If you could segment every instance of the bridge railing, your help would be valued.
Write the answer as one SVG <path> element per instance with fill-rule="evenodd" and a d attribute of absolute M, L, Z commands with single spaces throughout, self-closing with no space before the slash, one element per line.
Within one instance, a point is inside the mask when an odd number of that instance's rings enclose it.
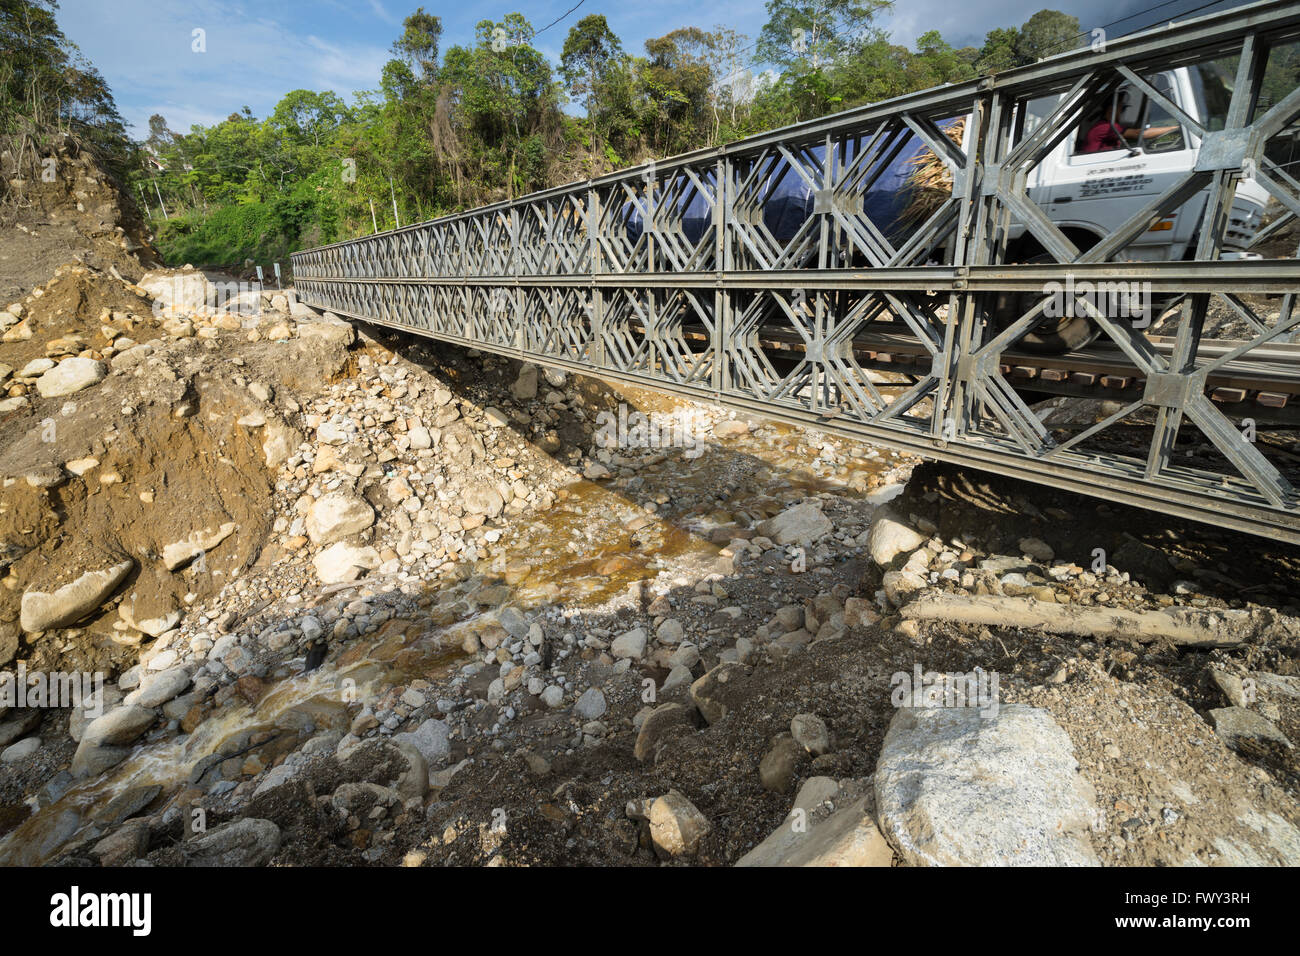
<path fill-rule="evenodd" d="M 1300 182 L 1266 155 L 1272 142 L 1295 133 L 1300 91 L 1278 86 L 1279 63 L 1292 62 L 1300 35 L 1300 2 L 1263 2 L 1059 56 L 996 76 L 922 92 L 428 222 L 294 254 L 295 285 L 303 302 L 331 311 L 517 357 L 628 381 L 877 440 L 934 457 L 1300 542 L 1300 500 L 1287 474 L 1295 458 L 1279 439 L 1250 427 L 1248 401 L 1225 412 L 1206 387 L 1231 371 L 1250 385 L 1251 369 L 1269 367 L 1269 388 L 1288 389 L 1296 359 L 1274 352 L 1300 325 L 1293 301 L 1300 275 L 1294 247 L 1257 260 L 1238 255 L 1258 225 L 1246 196 L 1268 194 L 1283 215 L 1300 213 Z M 1129 367 L 1123 387 L 1079 392 L 1075 401 L 1111 400 L 1087 427 L 1063 430 L 1044 423 L 1012 381 L 1008 359 L 1050 320 L 1062 327 L 1064 315 L 1089 317 L 1101 331 L 1100 348 Z M 1061 165 L 1061 144 L 1078 140 L 1121 89 L 1177 131 L 1165 154 L 1148 143 Z M 1089 233 L 1061 209 L 1099 195 L 1128 197 L 1103 234 Z M 941 185 L 923 203 L 900 207 L 900 174 L 926 163 Z M 1164 349 L 1146 335 L 1151 302 L 1177 309 Z M 1181 67 L 1193 70 L 1201 99 L 1199 113 L 1170 90 L 1168 78 Z M 1145 261 L 1166 230 L 1184 233 L 1187 251 L 1179 261 Z M 878 373 L 891 342 L 908 354 L 907 377 L 890 388 Z M 1117 311 L 1096 294 L 1099 287 L 1147 297 L 1144 317 Z M 1237 343 L 1207 358 L 1205 327 L 1226 325 Z M 1069 198 L 1060 192 L 1060 175 L 1075 176 Z M 1221 103 L 1203 88 L 1217 76 Z"/>

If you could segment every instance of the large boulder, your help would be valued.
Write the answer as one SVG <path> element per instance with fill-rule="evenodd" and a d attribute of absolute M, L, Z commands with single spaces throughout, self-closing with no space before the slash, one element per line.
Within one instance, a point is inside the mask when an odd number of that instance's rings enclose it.
<path fill-rule="evenodd" d="M 888 568 L 899 554 L 910 554 L 918 549 L 924 544 L 926 539 L 916 531 L 900 520 L 891 511 L 883 510 L 874 515 L 868 534 L 866 547 L 874 562 L 880 566 Z"/>
<path fill-rule="evenodd" d="M 265 865 L 280 848 L 281 834 L 279 827 L 269 820 L 251 818 L 234 821 L 197 836 L 181 845 L 187 866 L 218 867 L 244 867 Z"/>
<path fill-rule="evenodd" d="M 651 802 L 648 813 L 650 835 L 656 849 L 663 855 L 673 857 L 688 857 L 696 854 L 701 840 L 711 829 L 711 823 L 686 797 L 676 790 L 671 790 Z"/>
<path fill-rule="evenodd" d="M 767 537 L 779 545 L 808 545 L 829 533 L 833 527 L 831 521 L 815 503 L 806 502 L 785 510 L 774 517 L 759 524 L 757 530 L 759 534 Z"/>
<path fill-rule="evenodd" d="M 708 724 L 713 724 L 724 718 L 736 701 L 743 695 L 735 689 L 736 683 L 746 672 L 743 665 L 733 662 L 723 662 L 713 668 L 691 684 L 689 692 L 690 698 Z"/>
<path fill-rule="evenodd" d="M 24 631 L 31 633 L 72 624 L 96 611 L 112 594 L 131 571 L 134 562 L 130 559 L 103 569 L 84 572 L 70 583 L 51 591 L 28 590 L 21 599 L 20 624 Z"/>
<path fill-rule="evenodd" d="M 340 541 L 324 549 L 313 560 L 313 565 L 321 582 L 325 584 L 341 583 L 354 580 L 365 570 L 374 570 L 382 563 L 378 553 L 374 547 L 360 547 Z"/>
<path fill-rule="evenodd" d="M 189 673 L 184 667 L 178 666 L 147 676 L 142 682 L 141 686 L 126 696 L 124 703 L 130 706 L 145 708 L 155 708 L 170 701 L 178 696 L 189 687 L 191 680 Z"/>
<path fill-rule="evenodd" d="M 483 515 L 487 518 L 494 518 L 500 515 L 504 508 L 504 502 L 497 490 L 485 484 L 479 484 L 467 488 L 461 498 L 461 503 L 467 513 L 474 515 Z"/>
<path fill-rule="evenodd" d="M 367 529 L 375 522 L 375 512 L 371 505 L 361 497 L 345 491 L 334 491 L 321 496 L 313 505 L 305 522 L 307 535 L 314 544 L 321 545 L 331 544 Z"/>
<path fill-rule="evenodd" d="M 432 766 L 440 766 L 450 754 L 450 728 L 447 721 L 431 718 L 424 721 L 416 730 L 393 735 L 393 741 L 400 744 L 409 744 L 422 755 L 427 763 Z"/>
<path fill-rule="evenodd" d="M 157 315 L 175 315 L 201 313 L 206 312 L 210 299 L 215 302 L 215 295 L 206 276 L 200 270 L 185 272 L 154 271 L 146 273 L 137 284 L 154 300 L 154 310 Z"/>
<path fill-rule="evenodd" d="M 131 753 L 131 748 L 103 745 L 83 738 L 75 753 L 70 768 L 72 775 L 79 780 L 96 777 L 120 763 Z"/>
<path fill-rule="evenodd" d="M 648 640 L 646 632 L 643 628 L 638 627 L 621 634 L 610 643 L 610 653 L 614 658 L 637 660 L 641 658 L 644 653 Z"/>
<path fill-rule="evenodd" d="M 147 730 L 155 721 L 156 715 L 151 709 L 130 705 L 123 705 L 107 712 L 87 725 L 83 733 L 82 744 L 101 745 L 123 745 L 131 743 Z"/>
<path fill-rule="evenodd" d="M 993 717 L 976 708 L 904 707 L 897 712 L 886 735 L 874 777 L 878 817 L 883 833 L 907 865 L 1027 866 L 1100 865 L 1088 835 L 1096 819 L 1093 788 L 1080 772 L 1070 739 L 1045 710 L 1018 704 L 1002 705 Z"/>
<path fill-rule="evenodd" d="M 634 746 L 634 756 L 637 761 L 643 762 L 655 756 L 661 743 L 667 740 L 670 734 L 693 732 L 695 728 L 695 721 L 692 708 L 675 702 L 668 702 L 658 706 L 646 716 L 641 725 Z"/>
<path fill-rule="evenodd" d="M 790 813 L 780 826 L 736 863 L 738 867 L 884 867 L 892 865 L 893 853 L 874 821 L 874 800 L 869 792 L 840 806 L 841 790 L 835 780 L 825 777 L 812 777 L 801 787 Z M 835 807 L 828 816 L 820 812 L 829 804 Z"/>
<path fill-rule="evenodd" d="M 518 401 L 526 401 L 535 399 L 538 392 L 538 376 L 539 370 L 536 365 L 525 363 L 522 367 L 516 379 L 511 388 L 512 396 Z"/>
<path fill-rule="evenodd" d="M 65 360 L 42 375 L 36 382 L 37 390 L 42 397 L 59 397 L 73 394 L 93 385 L 104 379 L 107 373 L 107 366 L 103 363 L 90 358 L 74 357 Z"/>

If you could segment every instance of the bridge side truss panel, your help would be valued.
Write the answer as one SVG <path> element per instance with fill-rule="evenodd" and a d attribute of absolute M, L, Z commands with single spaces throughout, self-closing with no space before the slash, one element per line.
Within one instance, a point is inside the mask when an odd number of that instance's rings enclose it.
<path fill-rule="evenodd" d="M 1300 214 L 1300 182 L 1269 157 L 1269 141 L 1297 128 L 1300 92 L 1262 101 L 1269 52 L 1300 42 L 1300 3 L 1266 2 L 1046 61 L 992 78 L 919 93 L 708 150 L 410 227 L 294 254 L 297 296 L 308 305 L 449 341 L 864 437 L 930 456 L 1300 543 L 1300 499 L 1275 444 L 1258 443 L 1206 395 L 1208 378 L 1234 363 L 1250 363 L 1300 331 L 1297 258 L 1249 261 L 1225 255 L 1239 183 L 1252 179 L 1278 201 L 1282 218 Z M 1091 246 L 1050 216 L 1029 185 L 1036 167 L 1122 85 L 1166 109 L 1198 150 L 1193 168 L 1135 200 L 1129 220 Z M 1064 289 L 1068 305 L 1100 324 L 1103 342 L 1131 365 L 1136 388 L 1087 427 L 1064 430 L 1045 423 L 1016 387 L 1003 356 L 1059 302 Z M 1213 124 L 1189 115 L 1164 95 L 1159 78 L 1174 66 L 1198 63 L 1232 71 L 1231 100 Z M 1157 349 L 1138 323 L 1077 290 L 1110 282 L 1143 289 L 1178 310 L 1172 347 Z M 1185 263 L 1132 261 L 1126 251 L 1150 229 L 1182 211 L 1198 218 L 1194 249 Z M 942 188 L 903 212 L 880 207 L 892 173 L 910 153 L 942 163 Z M 1246 335 L 1230 352 L 1206 358 L 1203 329 L 1212 308 L 1232 311 Z M 891 341 L 909 355 L 902 381 L 885 382 Z M 1027 235 L 1041 253 L 1031 266 L 1016 261 Z"/>

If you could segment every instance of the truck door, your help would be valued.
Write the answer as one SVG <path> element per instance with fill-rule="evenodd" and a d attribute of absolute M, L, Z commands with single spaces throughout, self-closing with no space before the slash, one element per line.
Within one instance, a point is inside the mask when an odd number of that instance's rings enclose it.
<path fill-rule="evenodd" d="M 1051 187 L 1047 214 L 1060 228 L 1075 227 L 1098 237 L 1110 234 L 1143 205 L 1164 191 L 1191 168 L 1195 160 L 1184 128 L 1167 111 L 1127 84 L 1088 112 L 1074 135 L 1066 139 L 1062 149 L 1055 152 L 1056 166 L 1043 172 Z M 1144 234 L 1120 254 L 1123 259 L 1158 260 L 1172 259 L 1180 212 L 1176 212 Z M 1171 73 L 1162 73 L 1149 80 L 1158 91 L 1186 109 Z"/>

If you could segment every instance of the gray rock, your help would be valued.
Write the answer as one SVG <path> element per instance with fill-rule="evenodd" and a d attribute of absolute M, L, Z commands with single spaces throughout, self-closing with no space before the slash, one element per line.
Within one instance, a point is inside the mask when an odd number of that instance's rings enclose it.
<path fill-rule="evenodd" d="M 661 687 L 661 692 L 667 694 L 679 687 L 689 685 L 693 680 L 692 671 L 687 667 L 678 665 L 671 668 Z"/>
<path fill-rule="evenodd" d="M 649 822 L 651 839 L 658 850 L 671 857 L 688 857 L 696 854 L 700 840 L 712 829 L 709 821 L 688 799 L 676 790 L 671 789 L 668 793 L 654 800 L 649 808 Z"/>
<path fill-rule="evenodd" d="M 187 866 L 214 867 L 244 867 L 265 865 L 280 848 L 281 836 L 279 827 L 269 820 L 248 818 L 234 821 L 197 836 L 182 844 L 182 850 Z"/>
<path fill-rule="evenodd" d="M 126 705 L 144 708 L 152 708 L 160 706 L 180 695 L 191 683 L 190 675 L 184 667 L 177 666 L 157 673 L 150 674 L 143 680 L 141 686 L 127 695 L 124 701 Z"/>
<path fill-rule="evenodd" d="M 504 508 L 504 502 L 499 492 L 487 484 L 475 484 L 467 488 L 461 497 L 460 503 L 470 515 L 483 515 L 488 518 L 494 518 L 500 515 Z"/>
<path fill-rule="evenodd" d="M 773 743 L 770 749 L 761 760 L 759 770 L 760 780 L 765 788 L 778 793 L 785 792 L 791 786 L 797 764 L 804 751 L 802 747 L 788 734 L 781 734 Z"/>
<path fill-rule="evenodd" d="M 512 395 L 516 400 L 527 401 L 535 399 L 538 391 L 538 367 L 531 364 L 524 364 L 520 371 L 518 376 L 511 388 Z"/>
<path fill-rule="evenodd" d="M 327 584 L 342 583 L 354 580 L 364 571 L 377 569 L 381 562 L 378 552 L 375 548 L 368 546 L 361 547 L 344 541 L 339 541 L 323 549 L 313 560 L 313 566 L 321 582 Z"/>
<path fill-rule="evenodd" d="M 1208 711 L 1216 732 L 1228 747 L 1238 751 L 1248 751 L 1261 746 L 1276 745 L 1288 750 L 1293 746 L 1290 740 L 1271 722 L 1259 714 L 1243 707 L 1235 706 Z"/>
<path fill-rule="evenodd" d="M 92 855 L 99 859 L 102 866 L 109 867 L 126 865 L 143 856 L 148 851 L 150 832 L 149 822 L 144 819 L 133 819 L 125 822 L 113 832 L 96 843 L 91 850 Z"/>
<path fill-rule="evenodd" d="M 394 739 L 393 744 L 407 760 L 407 769 L 400 774 L 392 786 L 402 800 L 423 799 L 430 787 L 430 775 L 427 761 L 422 752 L 407 740 Z"/>
<path fill-rule="evenodd" d="M 513 637 L 522 639 L 529 633 L 529 623 L 522 613 L 515 607 L 508 606 L 500 609 L 497 615 L 498 621 L 502 628 Z"/>
<path fill-rule="evenodd" d="M 661 623 L 656 631 L 656 638 L 661 643 L 670 645 L 679 643 L 684 638 L 684 630 L 680 622 L 673 618 L 668 618 Z"/>
<path fill-rule="evenodd" d="M 112 799 L 95 816 L 96 821 L 103 826 L 111 828 L 136 815 L 151 803 L 162 792 L 161 785 L 147 785 L 130 788 Z"/>
<path fill-rule="evenodd" d="M 906 603 L 912 594 L 925 588 L 928 583 L 924 577 L 917 573 L 910 571 L 903 570 L 899 571 L 886 571 L 882 577 L 882 587 L 888 600 L 896 607 L 900 607 Z"/>
<path fill-rule="evenodd" d="M 0 747 L 4 747 L 32 732 L 41 722 L 43 714 L 39 708 L 29 708 L 27 709 L 10 711 L 5 714 L 6 718 L 0 725 Z"/>
<path fill-rule="evenodd" d="M 564 696 L 564 692 L 562 688 L 556 685 L 550 685 L 544 689 L 540 696 L 540 698 L 547 707 L 553 709 L 560 706 L 563 702 Z"/>
<path fill-rule="evenodd" d="M 1022 553 L 1027 555 L 1037 561 L 1046 563 L 1052 561 L 1055 557 L 1055 552 L 1047 543 L 1038 538 L 1030 537 L 1020 539 L 1018 545 Z"/>
<path fill-rule="evenodd" d="M 759 524 L 757 530 L 759 534 L 767 537 L 779 545 L 808 545 L 829 533 L 832 529 L 832 523 L 817 505 L 810 502 L 806 502 L 785 510 L 776 516 Z"/>
<path fill-rule="evenodd" d="M 607 710 L 607 704 L 603 692 L 598 688 L 589 688 L 574 702 L 573 709 L 575 714 L 585 720 L 594 720 L 602 716 Z"/>
<path fill-rule="evenodd" d="M 98 776 L 120 763 L 131 753 L 131 748 L 102 745 L 83 739 L 74 755 L 70 768 L 73 776 L 80 780 Z"/>
<path fill-rule="evenodd" d="M 1234 707 L 1246 708 L 1249 704 L 1242 680 L 1239 676 L 1232 674 L 1217 667 L 1209 667 L 1209 673 L 1212 680 Z"/>
<path fill-rule="evenodd" d="M 253 797 L 260 797 L 266 794 L 274 792 L 293 783 L 300 773 L 300 766 L 288 763 L 282 763 L 272 768 L 254 790 Z"/>
<path fill-rule="evenodd" d="M 823 721 L 815 715 L 809 714 L 795 715 L 791 722 L 790 729 L 794 740 L 806 750 L 817 757 L 830 751 L 830 735 L 828 729 Z"/>
<path fill-rule="evenodd" d="M 640 762 L 644 762 L 655 755 L 660 744 L 677 728 L 684 728 L 692 732 L 696 726 L 690 707 L 671 702 L 662 704 L 648 714 L 642 722 L 634 746 L 634 758 Z"/>
<path fill-rule="evenodd" d="M 9 763 L 19 762 L 33 755 L 40 749 L 41 741 L 38 737 L 28 737 L 12 744 L 0 751 L 0 762 Z"/>
<path fill-rule="evenodd" d="M 647 635 L 643 628 L 638 627 L 622 634 L 612 641 L 610 647 L 610 652 L 614 657 L 639 660 L 644 653 L 647 642 Z"/>
<path fill-rule="evenodd" d="M 344 491 L 334 491 L 321 496 L 312 506 L 305 523 L 306 532 L 311 541 L 318 545 L 331 544 L 368 528 L 375 522 L 375 512 L 371 505 L 361 497 Z"/>
<path fill-rule="evenodd" d="M 840 791 L 838 784 L 829 777 L 812 777 L 802 785 L 787 819 L 761 843 L 736 862 L 737 867 L 887 867 L 892 865 L 893 853 L 874 821 L 873 802 L 870 794 L 860 797 L 823 818 L 817 816 L 818 809 L 828 801 L 835 801 Z"/>
<path fill-rule="evenodd" d="M 415 731 L 396 734 L 393 738 L 394 741 L 409 743 L 421 754 L 430 766 L 439 765 L 450 755 L 449 727 L 447 721 L 431 718 L 424 721 Z"/>
<path fill-rule="evenodd" d="M 1070 739 L 1045 710 L 1014 704 L 1000 707 L 995 717 L 982 717 L 976 708 L 903 708 L 895 715 L 886 736 L 874 777 L 878 818 L 884 834 L 906 865 L 968 865 L 1019 866 L 1100 865 L 1087 834 L 1096 818 L 1093 788 L 1080 773 Z"/>
<path fill-rule="evenodd" d="M 690 698 L 708 724 L 713 724 L 724 718 L 730 708 L 730 685 L 745 673 L 744 666 L 737 663 L 722 663 L 706 673 L 692 684 L 690 690 Z"/>
<path fill-rule="evenodd" d="M 695 645 L 687 643 L 680 646 L 675 650 L 669 659 L 669 665 L 673 668 L 684 668 L 688 670 L 696 665 L 700 659 L 698 650 Z"/>
<path fill-rule="evenodd" d="M 140 736 L 154 723 L 156 716 L 152 710 L 141 707 L 123 705 L 108 712 L 88 724 L 83 733 L 83 744 L 88 742 L 97 745 L 123 745 L 131 743 Z"/>

